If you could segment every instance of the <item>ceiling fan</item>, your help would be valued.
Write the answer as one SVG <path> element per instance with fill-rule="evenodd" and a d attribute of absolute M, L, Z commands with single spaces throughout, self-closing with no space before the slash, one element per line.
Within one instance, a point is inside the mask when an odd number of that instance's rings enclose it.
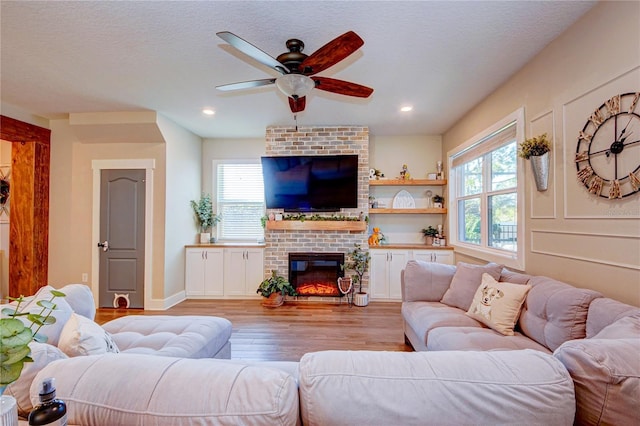
<path fill-rule="evenodd" d="M 281 53 L 276 59 L 230 31 L 217 32 L 217 35 L 232 46 L 261 63 L 273 69 L 282 75 L 277 78 L 262 79 L 216 86 L 217 90 L 228 91 L 252 88 L 275 84 L 288 98 L 290 107 L 293 114 L 305 110 L 306 97 L 313 88 L 344 95 L 365 98 L 369 97 L 373 93 L 373 89 L 365 86 L 350 82 L 316 75 L 346 58 L 362 46 L 364 42 L 355 32 L 351 31 L 345 33 L 326 44 L 310 55 L 303 54 L 304 43 L 297 39 L 290 39 L 285 43 L 289 52 Z"/>

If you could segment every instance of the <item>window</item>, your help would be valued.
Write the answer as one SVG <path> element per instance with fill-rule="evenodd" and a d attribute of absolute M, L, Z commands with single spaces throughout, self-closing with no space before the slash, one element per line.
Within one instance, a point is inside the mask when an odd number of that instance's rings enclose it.
<path fill-rule="evenodd" d="M 218 240 L 223 240 L 248 241 L 246 240 L 256 241 L 264 238 L 264 231 L 261 224 L 261 219 L 265 212 L 264 192 L 261 163 L 253 161 L 232 162 L 226 161 L 214 161 L 214 171 L 216 178 L 216 212 L 222 216 L 222 220 L 216 227 Z"/>
<path fill-rule="evenodd" d="M 523 194 L 522 163 L 517 156 L 517 147 L 523 133 L 523 113 L 522 108 L 449 154 L 450 186 L 449 184 L 450 208 L 449 223 L 451 232 L 450 240 L 460 252 L 485 260 L 498 262 L 517 269 L 524 269 L 523 252 L 523 229 L 522 200 Z"/>

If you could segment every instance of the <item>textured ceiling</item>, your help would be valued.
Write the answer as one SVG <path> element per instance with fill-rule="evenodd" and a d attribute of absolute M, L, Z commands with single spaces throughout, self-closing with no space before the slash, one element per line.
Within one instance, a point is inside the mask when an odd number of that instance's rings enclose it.
<path fill-rule="evenodd" d="M 304 40 L 307 55 L 349 29 L 359 34 L 366 43 L 355 54 L 319 75 L 351 81 L 376 89 L 369 99 L 352 98 L 315 90 L 308 96 L 306 110 L 298 115 L 298 125 L 367 124 L 375 135 L 441 134 L 506 80 L 596 3 L 588 1 L 375 1 L 286 1 L 212 1 L 32 2 L 1 1 L 1 102 L 47 118 L 59 118 L 73 112 L 131 111 L 154 110 L 202 137 L 262 137 L 268 125 L 294 125 L 286 98 L 273 86 L 234 92 L 217 92 L 215 85 L 273 77 L 278 75 L 230 47 L 214 33 L 229 30 L 275 57 L 286 51 L 285 43 L 290 37 Z M 415 109 L 409 114 L 400 114 L 399 107 L 410 103 Z M 217 112 L 212 118 L 201 114 L 202 107 L 210 107 Z"/>

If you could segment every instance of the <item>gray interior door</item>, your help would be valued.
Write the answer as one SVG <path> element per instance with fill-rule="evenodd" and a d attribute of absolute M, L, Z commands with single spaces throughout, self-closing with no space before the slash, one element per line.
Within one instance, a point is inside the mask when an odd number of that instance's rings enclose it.
<path fill-rule="evenodd" d="M 145 170 L 101 170 L 100 235 L 98 246 L 100 251 L 99 274 L 99 307 L 119 307 L 144 308 L 144 258 L 145 200 Z"/>

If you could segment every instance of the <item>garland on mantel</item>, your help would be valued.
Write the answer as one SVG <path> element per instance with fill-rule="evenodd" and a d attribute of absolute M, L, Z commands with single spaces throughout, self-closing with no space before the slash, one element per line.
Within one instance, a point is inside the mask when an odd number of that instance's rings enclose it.
<path fill-rule="evenodd" d="M 299 214 L 291 214 L 283 215 L 282 221 L 302 221 L 300 222 L 309 221 L 350 221 L 354 222 L 359 221 L 364 221 L 368 222 L 369 218 L 361 214 L 360 216 L 351 216 L 339 215 L 323 216 L 318 214 L 314 214 L 309 216 L 303 213 Z M 268 220 L 268 216 L 263 216 L 261 220 L 263 228 L 264 228 Z"/>

